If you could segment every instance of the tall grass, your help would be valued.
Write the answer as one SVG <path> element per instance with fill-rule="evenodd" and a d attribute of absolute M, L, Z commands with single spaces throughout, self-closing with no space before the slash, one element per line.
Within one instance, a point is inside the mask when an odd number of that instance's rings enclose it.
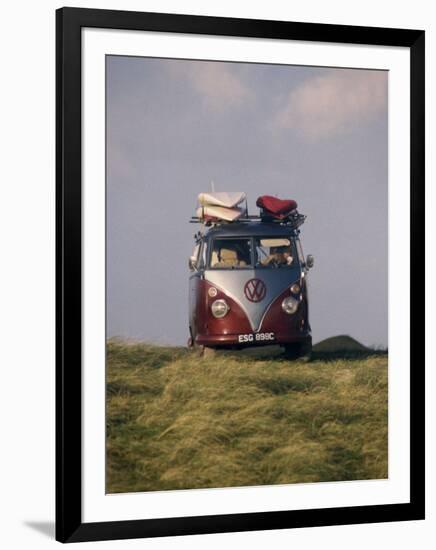
<path fill-rule="evenodd" d="M 264 356 L 260 358 L 237 353 L 219 354 L 214 358 L 204 359 L 184 349 L 109 342 L 107 350 L 107 491 L 111 493 L 179 489 L 387 478 L 387 355 L 381 353 L 352 359 L 317 359 L 309 363 Z"/>

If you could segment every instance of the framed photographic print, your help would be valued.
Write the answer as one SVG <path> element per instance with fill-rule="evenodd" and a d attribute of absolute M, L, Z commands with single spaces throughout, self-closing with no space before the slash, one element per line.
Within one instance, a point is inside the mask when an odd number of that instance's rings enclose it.
<path fill-rule="evenodd" d="M 57 11 L 57 463 L 56 539 L 66 542 L 424 519 L 424 31 L 412 30 L 64 8 Z"/>

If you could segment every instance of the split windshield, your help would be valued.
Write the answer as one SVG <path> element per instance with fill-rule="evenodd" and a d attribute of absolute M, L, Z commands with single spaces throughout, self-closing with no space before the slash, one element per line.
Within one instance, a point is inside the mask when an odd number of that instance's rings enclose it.
<path fill-rule="evenodd" d="M 283 237 L 253 237 L 255 238 L 214 239 L 212 246 L 209 267 L 215 269 L 233 269 L 256 268 L 283 268 L 296 266 L 298 262 L 295 248 L 295 244 L 291 238 Z"/>

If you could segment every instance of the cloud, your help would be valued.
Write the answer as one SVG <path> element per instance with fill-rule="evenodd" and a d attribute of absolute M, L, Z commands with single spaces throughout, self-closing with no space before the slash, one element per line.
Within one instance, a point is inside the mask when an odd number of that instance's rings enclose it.
<path fill-rule="evenodd" d="M 367 123 L 386 107 L 387 99 L 387 73 L 379 71 L 355 70 L 333 70 L 328 75 L 315 77 L 305 82 L 289 94 L 286 104 L 275 120 L 275 127 L 283 129 L 294 129 L 298 131 L 307 139 L 313 141 L 341 134 L 347 133 L 353 125 Z"/>
<path fill-rule="evenodd" d="M 201 98 L 203 106 L 213 111 L 221 111 L 238 107 L 242 105 L 252 97 L 252 92 L 232 70 L 229 65 L 219 62 L 191 61 L 185 63 L 173 64 L 170 67 L 171 72 L 178 77 L 183 76 L 187 78 L 194 91 L 198 93 Z"/>

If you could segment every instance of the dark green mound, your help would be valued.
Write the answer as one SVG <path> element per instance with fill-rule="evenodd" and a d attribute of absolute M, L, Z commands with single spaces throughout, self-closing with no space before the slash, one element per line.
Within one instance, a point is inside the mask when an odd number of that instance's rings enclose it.
<path fill-rule="evenodd" d="M 353 352 L 359 352 L 361 353 L 370 352 L 369 348 L 366 347 L 353 338 L 347 335 L 340 335 L 328 338 L 318 343 L 313 346 L 313 351 L 323 353 Z"/>

